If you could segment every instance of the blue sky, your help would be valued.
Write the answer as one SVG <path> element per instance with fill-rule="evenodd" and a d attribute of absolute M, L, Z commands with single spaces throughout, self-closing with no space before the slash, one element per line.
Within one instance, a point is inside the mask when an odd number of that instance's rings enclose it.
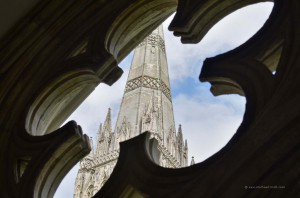
<path fill-rule="evenodd" d="M 176 125 L 182 124 L 184 137 L 188 140 L 189 150 L 189 157 L 194 156 L 197 163 L 201 162 L 209 157 L 225 146 L 235 132 L 242 120 L 245 107 L 245 98 L 235 95 L 228 95 L 215 97 L 209 92 L 210 87 L 210 83 L 200 83 L 198 79 L 204 58 L 212 57 L 233 49 L 243 43 L 254 34 L 261 27 L 268 17 L 274 4 L 270 3 L 259 3 L 239 10 L 226 17 L 212 28 L 205 37 L 199 44 L 181 44 L 180 39 L 167 30 L 168 25 L 173 17 L 171 17 L 163 23 L 165 36 L 165 40 L 171 85 L 174 113 Z M 80 106 L 70 117 L 68 120 L 75 120 L 78 124 L 82 126 L 84 132 L 93 138 L 95 142 L 99 124 L 104 121 L 108 107 L 112 108 L 112 117 L 113 123 L 115 123 L 122 97 L 132 58 L 133 53 L 130 53 L 119 65 L 124 71 L 123 76 L 111 87 L 101 83 L 95 90 Z M 73 196 L 74 184 L 77 172 L 79 167 L 76 165 L 65 178 L 58 189 L 55 195 L 56 198 L 64 198 Z"/>

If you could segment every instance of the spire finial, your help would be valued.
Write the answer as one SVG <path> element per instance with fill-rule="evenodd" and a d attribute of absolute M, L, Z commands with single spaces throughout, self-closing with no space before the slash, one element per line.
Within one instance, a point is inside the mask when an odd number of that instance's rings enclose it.
<path fill-rule="evenodd" d="M 106 117 L 106 121 L 108 118 L 110 121 L 111 117 L 111 108 L 108 108 L 108 112 Z"/>
<path fill-rule="evenodd" d="M 182 125 L 180 123 L 179 126 L 178 133 L 182 133 Z"/>
<path fill-rule="evenodd" d="M 188 146 L 187 139 L 185 139 L 185 148 L 188 149 Z"/>
<path fill-rule="evenodd" d="M 194 165 L 195 164 L 194 157 L 193 155 L 192 158 L 190 165 Z"/>
<path fill-rule="evenodd" d="M 102 123 L 100 123 L 98 130 L 98 134 L 101 134 L 102 132 Z"/>
<path fill-rule="evenodd" d="M 103 131 L 107 137 L 108 136 L 109 136 L 112 131 L 112 127 L 111 124 L 112 126 L 111 119 L 111 108 L 108 108 L 107 116 L 106 117 L 105 121 L 103 125 Z"/>

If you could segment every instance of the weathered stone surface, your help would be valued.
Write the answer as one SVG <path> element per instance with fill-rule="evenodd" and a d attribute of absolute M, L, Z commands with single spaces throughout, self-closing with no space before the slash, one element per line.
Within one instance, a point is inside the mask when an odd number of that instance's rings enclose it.
<path fill-rule="evenodd" d="M 51 197 L 63 177 L 77 161 L 89 152 L 88 145 L 85 136 L 78 136 L 76 143 L 68 146 L 62 146 L 73 141 L 73 135 L 67 135 L 58 129 L 65 120 L 94 89 L 100 83 L 112 84 L 122 75 L 122 71 L 117 64 L 147 35 L 159 24 L 174 11 L 177 3 L 175 0 L 154 0 L 149 1 L 125 0 L 101 1 L 82 1 L 48 0 L 42 1 L 31 0 L 24 2 L 17 1 L 9 2 L 1 2 L 0 8 L 2 16 L 0 33 L 1 37 L 0 44 L 0 124 L 1 128 L 0 137 L 0 197 Z M 51 155 L 54 159 L 50 162 L 56 171 L 49 173 L 45 168 Z M 29 174 L 31 165 L 35 167 L 36 174 Z M 43 183 L 39 183 L 39 174 L 44 175 Z M 47 148 L 52 149 L 45 155 L 41 151 Z M 70 151 L 78 149 L 76 154 Z M 66 164 L 60 162 L 64 159 Z M 61 133 L 53 133 L 58 130 Z M 45 160 L 33 160 L 37 158 Z M 22 178 L 17 179 L 21 174 Z M 139 20 L 135 20 L 138 15 Z M 71 156 L 73 160 L 68 160 Z M 60 159 L 56 160 L 57 155 Z M 21 146 L 17 142 L 21 142 Z M 26 193 L 21 189 L 25 189 Z"/>
<path fill-rule="evenodd" d="M 46 0 L 44 1 L 27 1 L 27 6 L 0 6 L 1 11 L 6 8 L 15 18 L 2 17 L 7 23 L 2 26 L 0 46 L 0 168 L 0 197 L 51 197 L 62 177 L 79 158 L 89 151 L 88 141 L 74 130 L 63 128 L 56 133 L 52 133 L 92 90 L 100 82 L 111 84 L 116 81 L 122 72 L 117 65 L 137 44 L 175 10 L 176 0 L 147 0 L 143 1 L 131 0 L 89 1 Z M 212 82 L 214 94 L 231 93 L 238 93 L 245 96 L 247 100 L 246 110 L 242 124 L 232 139 L 223 149 L 202 163 L 178 170 L 165 169 L 154 164 L 146 155 L 150 150 L 138 150 L 140 158 L 136 158 L 134 147 L 128 145 L 128 154 L 122 155 L 112 177 L 97 196 L 106 198 L 118 195 L 125 197 L 235 197 L 298 197 L 300 188 L 299 117 L 300 108 L 299 99 L 300 30 L 299 23 L 300 4 L 298 0 L 274 0 L 274 8 L 269 19 L 259 32 L 243 45 L 234 50 L 206 61 L 200 76 L 200 80 Z M 198 42 L 216 22 L 231 12 L 251 3 L 263 2 L 259 0 L 204 0 L 180 0 L 177 12 L 170 28 L 176 35 L 181 36 L 182 42 Z M 138 174 L 128 174 L 128 178 L 122 178 L 121 170 L 132 173 L 132 167 L 122 166 L 128 164 L 128 159 L 137 162 L 136 167 L 150 167 L 150 169 L 136 169 Z M 285 186 L 285 189 L 245 189 L 245 186 L 275 186 Z M 146 148 L 146 142 L 138 142 L 135 146 Z M 64 163 L 58 163 L 71 158 L 75 160 Z M 79 142 L 72 144 L 73 137 Z M 69 153 L 74 147 L 77 151 Z M 73 147 L 63 146 L 70 143 Z M 59 161 L 51 160 L 56 156 Z M 276 75 L 270 73 L 276 70 Z M 60 98 L 51 102 L 56 97 Z M 74 156 L 76 152 L 81 154 Z"/>
<path fill-rule="evenodd" d="M 241 46 L 229 52 L 206 60 L 200 75 L 200 81 L 209 81 L 212 85 L 212 92 L 217 95 L 221 94 L 238 93 L 245 96 L 247 100 L 244 119 L 236 133 L 224 148 L 208 159 L 201 163 L 180 170 L 168 170 L 154 165 L 149 158 L 139 158 L 140 154 L 135 152 L 137 139 L 131 141 L 123 148 L 124 156 L 122 161 L 111 178 L 99 193 L 99 197 L 116 197 L 128 191 L 135 192 L 142 197 L 234 197 L 298 197 L 300 190 L 299 178 L 300 174 L 299 147 L 300 143 L 299 126 L 300 113 L 299 96 L 300 81 L 298 77 L 300 60 L 299 52 L 300 40 L 299 33 L 300 29 L 298 25 L 300 2 L 296 0 L 287 1 L 281 0 L 276 0 L 269 19 L 259 32 Z M 180 0 L 178 10 L 172 23 L 170 29 L 175 31 L 175 35 L 181 36 L 182 42 L 198 42 L 215 23 L 227 14 L 244 6 L 258 1 L 241 1 L 237 0 L 221 1 L 213 0 L 209 1 Z M 132 162 L 125 160 L 133 156 L 137 172 L 128 174 L 133 176 L 120 185 L 117 192 L 112 190 L 117 186 L 118 175 L 127 175 L 121 170 Z M 146 179 L 142 181 L 138 175 L 143 175 Z M 145 149 L 141 155 L 147 156 Z M 155 181 L 153 185 L 146 181 Z M 271 73 L 276 70 L 276 75 Z"/>
<path fill-rule="evenodd" d="M 105 183 L 113 170 L 118 159 L 119 149 L 119 144 L 144 132 L 149 131 L 152 137 L 158 140 L 158 149 L 161 153 L 157 163 L 162 166 L 172 168 L 178 168 L 187 166 L 188 160 L 188 152 L 187 141 L 184 141 L 181 126 L 179 128 L 177 134 L 175 127 L 168 71 L 168 68 L 165 51 L 162 24 L 140 43 L 135 50 L 123 97 L 114 131 L 112 130 L 111 115 L 111 110 L 109 109 L 104 124 L 100 126 L 98 134 L 96 151 L 91 152 L 88 156 L 81 161 L 75 184 L 75 190 L 74 197 L 78 198 L 89 197 L 97 192 Z"/>

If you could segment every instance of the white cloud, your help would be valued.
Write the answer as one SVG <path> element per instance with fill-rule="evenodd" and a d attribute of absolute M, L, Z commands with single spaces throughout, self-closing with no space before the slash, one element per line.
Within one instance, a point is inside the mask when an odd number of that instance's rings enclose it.
<path fill-rule="evenodd" d="M 242 44 L 258 31 L 262 26 L 270 14 L 273 4 L 269 2 L 267 3 L 260 3 L 245 7 L 227 16 L 213 27 L 199 44 L 186 44 L 182 45 L 179 37 L 174 37 L 172 32 L 166 31 L 165 39 L 170 71 L 170 78 L 175 81 L 182 80 L 187 77 L 198 77 L 202 65 L 202 61 L 207 57 L 211 57 L 230 50 Z M 171 15 L 164 24 L 165 29 L 167 29 L 168 25 L 172 19 Z"/>
<path fill-rule="evenodd" d="M 244 100 L 242 97 L 234 96 L 225 96 L 228 98 L 224 101 L 222 97 L 218 98 L 209 98 L 207 90 L 206 93 L 190 95 L 184 94 L 180 94 L 174 98 L 174 107 L 175 119 L 177 123 L 181 123 L 182 125 L 184 136 L 188 141 L 189 149 L 189 157 L 194 156 L 196 161 L 199 162 L 204 160 L 222 148 L 229 141 L 239 125 L 241 123 L 244 110 Z M 228 103 L 226 100 L 239 101 L 237 103 Z M 207 95 L 205 101 L 201 96 Z"/>
<path fill-rule="evenodd" d="M 200 84 L 195 88 L 191 86 L 185 89 L 191 89 L 192 94 L 178 94 L 174 101 L 175 122 L 183 124 L 184 135 L 188 140 L 190 156 L 194 155 L 197 162 L 202 161 L 218 151 L 230 140 L 242 120 L 245 104 L 245 99 L 239 96 L 220 96 L 216 98 L 212 96 L 206 86 Z M 226 17 L 212 28 L 199 44 L 191 45 L 187 44 L 181 45 L 180 38 L 172 36 L 172 32 L 166 32 L 166 47 L 167 51 L 170 75 L 172 86 L 178 89 L 187 78 L 198 79 L 202 65 L 202 61 L 207 57 L 211 57 L 216 55 L 233 49 L 246 41 L 260 29 L 269 15 L 272 9 L 273 3 L 266 3 L 249 6 L 237 11 Z M 166 29 L 168 24 L 164 24 Z M 171 16 L 168 20 L 170 22 Z"/>

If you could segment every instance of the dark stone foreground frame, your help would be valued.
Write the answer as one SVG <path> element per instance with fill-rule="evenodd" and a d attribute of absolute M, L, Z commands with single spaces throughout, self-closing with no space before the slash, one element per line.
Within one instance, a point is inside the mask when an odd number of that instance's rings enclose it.
<path fill-rule="evenodd" d="M 80 127 L 74 121 L 58 128 L 64 121 L 100 82 L 113 84 L 123 72 L 117 65 L 139 42 L 176 9 L 177 0 L 139 0 L 83 1 L 47 0 L 37 2 L 25 16 L 19 19 L 0 41 L 0 163 L 0 197 L 52 197 L 62 178 L 74 164 L 89 152 L 90 148 L 86 136 L 82 134 Z M 247 100 L 244 119 L 236 133 L 226 146 L 204 162 L 183 169 L 167 169 L 157 166 L 153 161 L 155 155 L 146 134 L 123 144 L 117 167 L 104 187 L 95 197 L 265 197 L 295 197 L 299 195 L 300 183 L 300 133 L 300 80 L 299 75 L 300 71 L 300 2 L 296 0 L 275 0 L 273 10 L 268 20 L 258 33 L 241 46 L 229 52 L 206 60 L 200 75 L 200 81 L 210 81 L 214 95 L 233 93 L 244 95 Z M 169 28 L 176 36 L 180 36 L 183 43 L 198 43 L 214 24 L 228 14 L 244 6 L 263 1 L 253 0 L 179 0 L 176 14 Z M 286 186 L 281 189 L 268 188 L 260 189 L 246 189 L 245 186 L 276 186 Z M 136 169 L 132 170 L 131 163 Z"/>

